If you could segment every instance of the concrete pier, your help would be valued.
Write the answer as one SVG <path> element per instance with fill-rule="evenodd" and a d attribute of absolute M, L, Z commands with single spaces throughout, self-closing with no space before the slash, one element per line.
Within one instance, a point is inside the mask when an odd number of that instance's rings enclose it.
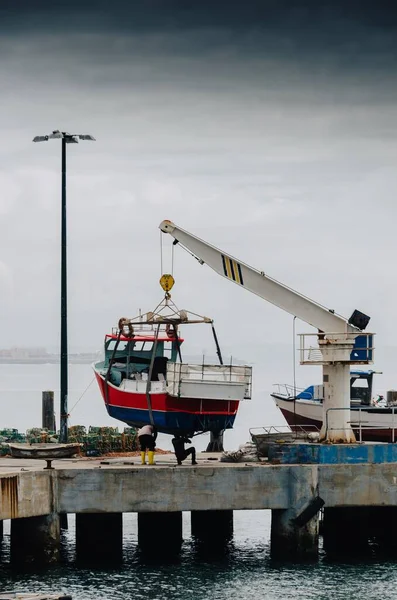
<path fill-rule="evenodd" d="M 53 513 L 48 515 L 15 519 L 11 520 L 11 562 L 15 564 L 25 564 L 29 563 L 48 564 L 59 561 L 60 543 L 60 523 L 58 514 Z"/>
<path fill-rule="evenodd" d="M 154 556 L 159 555 L 165 557 L 179 553 L 183 539 L 182 534 L 182 511 L 176 511 L 174 512 L 138 512 L 138 543 L 141 550 L 146 554 L 150 556 Z"/>
<path fill-rule="evenodd" d="M 271 546 L 273 556 L 284 560 L 315 557 L 317 552 L 319 509 L 324 508 L 324 543 L 327 551 L 351 546 L 353 552 L 366 545 L 373 536 L 384 548 L 393 547 L 397 529 L 397 463 L 392 461 L 397 444 L 388 450 L 387 445 L 369 450 L 366 456 L 375 462 L 325 464 L 325 458 L 334 459 L 327 448 L 314 464 L 283 464 L 285 454 L 278 465 L 268 461 L 245 464 L 220 462 L 205 453 L 198 456 L 198 466 L 176 467 L 173 455 L 158 456 L 156 466 L 146 467 L 139 466 L 139 458 L 54 460 L 52 470 L 44 470 L 45 461 L 4 458 L 0 458 L 0 520 L 11 519 L 12 556 L 26 563 L 34 556 L 49 562 L 57 559 L 59 539 L 59 514 L 76 513 L 76 542 L 79 557 L 120 557 L 122 545 L 122 513 L 138 512 L 138 535 L 140 548 L 149 554 L 159 550 L 163 557 L 179 551 L 182 540 L 182 510 L 191 512 L 192 534 L 196 540 L 226 540 L 232 531 L 232 510 L 272 509 Z M 365 452 L 360 448 L 354 456 L 351 448 L 345 451 L 348 460 L 365 458 Z M 387 458 L 386 462 L 378 462 L 382 456 Z"/>
<path fill-rule="evenodd" d="M 210 510 L 206 511 L 191 511 L 191 532 L 197 541 L 207 544 L 222 546 L 226 542 L 230 540 L 233 534 L 233 510 Z"/>
<path fill-rule="evenodd" d="M 122 513 L 93 513 L 95 514 L 78 513 L 76 516 L 76 556 L 78 561 L 88 563 L 97 562 L 116 563 L 122 560 Z"/>

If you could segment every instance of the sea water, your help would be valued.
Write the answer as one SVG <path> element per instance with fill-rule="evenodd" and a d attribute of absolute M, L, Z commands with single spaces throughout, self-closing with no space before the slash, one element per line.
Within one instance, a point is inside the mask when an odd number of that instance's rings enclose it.
<path fill-rule="evenodd" d="M 386 557 L 378 558 L 375 553 L 366 557 L 365 561 L 347 557 L 330 560 L 321 549 L 319 560 L 313 563 L 280 563 L 271 560 L 269 549 L 270 523 L 270 511 L 234 511 L 234 538 L 220 555 L 207 556 L 197 549 L 190 535 L 189 513 L 184 513 L 184 540 L 180 555 L 171 561 L 166 558 L 153 562 L 141 556 L 137 546 L 137 520 L 134 514 L 124 515 L 124 550 L 123 563 L 116 567 L 85 567 L 76 563 L 74 548 L 74 519 L 69 515 L 69 529 L 62 534 L 62 563 L 56 566 L 40 569 L 13 570 L 9 563 L 9 527 L 6 523 L 2 552 L 3 561 L 0 567 L 0 591 L 15 590 L 34 592 L 63 592 L 72 595 L 74 600 L 188 600 L 250 600 L 254 599 L 280 600 L 292 598 L 308 600 L 346 600 L 352 598 L 391 600 L 396 598 L 397 580 L 396 563 Z"/>

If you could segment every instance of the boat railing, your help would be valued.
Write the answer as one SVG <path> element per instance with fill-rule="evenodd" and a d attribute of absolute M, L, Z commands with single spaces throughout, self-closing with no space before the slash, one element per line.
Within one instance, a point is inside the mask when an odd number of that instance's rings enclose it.
<path fill-rule="evenodd" d="M 282 383 L 272 384 L 276 389 L 274 393 L 280 396 L 284 396 L 289 399 L 294 398 L 299 394 L 303 392 L 307 393 L 307 397 L 305 399 L 313 400 L 313 394 L 308 391 L 304 388 L 297 387 L 291 384 Z"/>
<path fill-rule="evenodd" d="M 120 385 L 121 388 L 127 391 L 140 393 L 141 394 L 145 394 L 147 389 L 147 379 L 136 379 L 134 375 L 134 379 L 130 378 L 123 379 Z M 149 393 L 164 393 L 166 390 L 166 382 L 164 378 L 163 380 L 155 381 L 150 381 Z"/>
<path fill-rule="evenodd" d="M 316 425 L 312 424 L 298 424 L 291 427 L 287 425 L 254 427 L 249 429 L 249 432 L 251 436 L 259 435 L 264 436 L 271 436 L 279 434 L 282 436 L 284 434 L 292 435 L 296 434 L 296 437 L 300 437 L 302 434 L 306 434 L 311 433 L 314 431 L 321 431 Z"/>
<path fill-rule="evenodd" d="M 151 333 L 156 331 L 157 329 L 157 324 L 153 323 L 133 323 L 134 330 L 134 334 L 139 336 L 140 335 L 146 333 Z M 112 328 L 111 332 L 113 336 L 117 336 L 119 332 L 119 328 L 117 327 L 112 327 Z M 165 330 L 165 326 L 161 326 L 160 330 L 161 332 Z"/>
<path fill-rule="evenodd" d="M 366 407 L 364 408 L 358 407 L 353 410 L 351 408 L 339 407 L 330 408 L 326 410 L 325 426 L 326 432 L 347 429 L 339 426 L 335 427 L 330 426 L 330 413 L 338 411 L 348 411 L 355 416 L 358 412 L 358 418 L 350 419 L 348 422 L 349 428 L 359 432 L 359 443 L 362 443 L 363 431 L 376 429 L 379 430 L 391 430 L 391 442 L 395 443 L 395 429 L 397 426 L 397 407 L 387 407 L 391 412 L 391 424 L 386 424 L 383 422 L 377 422 L 373 420 L 370 422 L 364 417 L 372 411 L 379 411 L 379 408 L 375 407 Z"/>
<path fill-rule="evenodd" d="M 241 365 L 224 365 L 192 364 L 168 362 L 166 375 L 167 385 L 173 389 L 173 393 L 178 392 L 182 383 L 187 382 L 203 382 L 215 384 L 223 384 L 244 386 L 244 399 L 251 399 L 252 375 L 252 367 Z"/>

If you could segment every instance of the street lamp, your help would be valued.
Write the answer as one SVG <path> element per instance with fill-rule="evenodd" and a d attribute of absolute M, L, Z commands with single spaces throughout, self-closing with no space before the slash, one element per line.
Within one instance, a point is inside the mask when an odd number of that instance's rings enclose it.
<path fill-rule="evenodd" d="M 66 144 L 71 143 L 78 143 L 79 140 L 86 140 L 95 141 L 95 137 L 85 134 L 71 134 L 57 130 L 48 135 L 34 137 L 32 142 L 42 142 L 51 139 L 61 139 L 62 145 L 62 181 L 61 188 L 62 192 L 61 197 L 61 332 L 60 365 L 60 442 L 67 443 L 68 439 L 68 356 L 67 329 L 67 261 L 66 208 Z"/>

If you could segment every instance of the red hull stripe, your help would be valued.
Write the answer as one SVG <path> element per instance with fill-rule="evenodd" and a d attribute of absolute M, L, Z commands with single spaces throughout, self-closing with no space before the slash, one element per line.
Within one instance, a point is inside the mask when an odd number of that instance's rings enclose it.
<path fill-rule="evenodd" d="M 166 393 L 151 393 L 152 410 L 162 412 L 183 412 L 191 414 L 236 415 L 240 401 L 188 399 L 190 398 L 181 399 L 170 396 Z M 130 408 L 142 410 L 147 410 L 147 401 L 146 394 L 125 391 L 108 384 L 108 402 L 109 406 L 124 408 Z M 105 383 L 102 377 L 95 371 L 96 377 L 103 397 L 106 403 L 105 388 Z"/>

